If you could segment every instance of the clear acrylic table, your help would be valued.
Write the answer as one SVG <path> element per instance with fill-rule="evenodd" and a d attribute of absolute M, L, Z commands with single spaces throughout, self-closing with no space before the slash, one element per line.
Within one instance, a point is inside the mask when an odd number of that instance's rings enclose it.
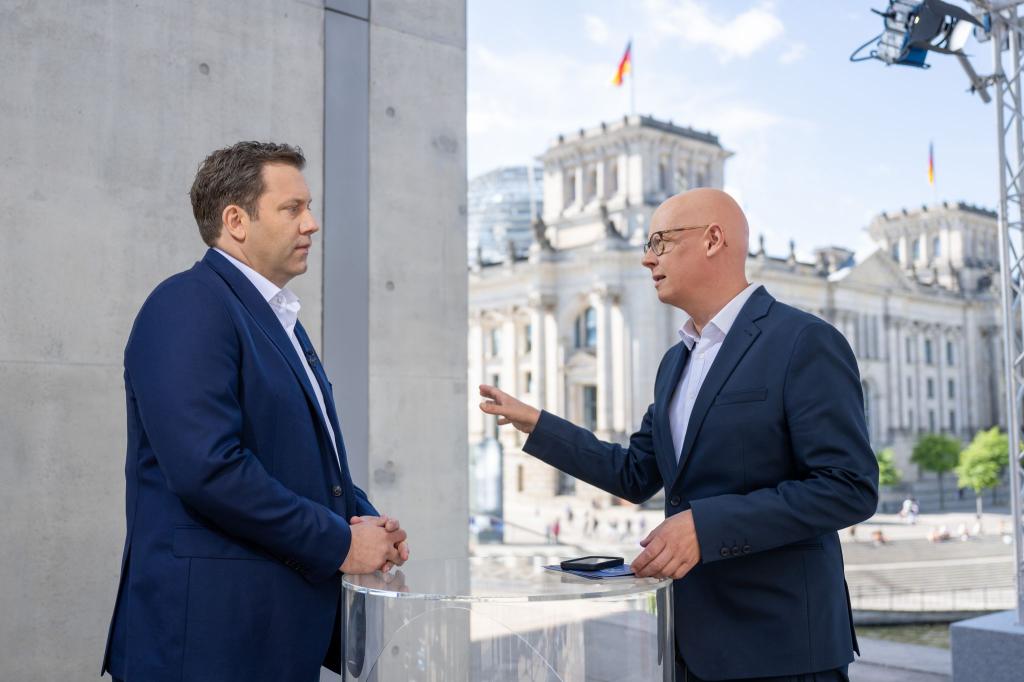
<path fill-rule="evenodd" d="M 673 680 L 674 666 L 670 580 L 628 577 L 594 580 L 547 570 L 540 559 L 511 557 L 412 561 L 390 574 L 347 575 L 343 579 L 345 679 L 376 682 L 641 681 L 645 682 Z"/>

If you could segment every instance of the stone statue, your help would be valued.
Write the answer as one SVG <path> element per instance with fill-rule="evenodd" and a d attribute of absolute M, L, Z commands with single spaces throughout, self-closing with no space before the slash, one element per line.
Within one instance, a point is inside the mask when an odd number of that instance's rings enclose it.
<path fill-rule="evenodd" d="M 538 214 L 532 223 L 532 227 L 535 241 L 542 251 L 551 252 L 555 250 L 553 246 L 546 236 L 546 225 L 543 218 Z"/>

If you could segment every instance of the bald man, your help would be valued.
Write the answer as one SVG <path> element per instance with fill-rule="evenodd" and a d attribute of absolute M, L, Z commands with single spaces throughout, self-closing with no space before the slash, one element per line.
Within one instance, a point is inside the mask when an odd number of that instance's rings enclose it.
<path fill-rule="evenodd" d="M 627 447 L 600 441 L 593 434 L 545 411 L 540 411 L 490 386 L 480 386 L 483 411 L 529 435 L 523 450 L 575 477 L 638 504 L 665 488 L 666 519 L 640 542 L 643 549 L 631 565 L 637 576 L 673 577 L 678 680 L 847 680 L 847 668 L 857 648 L 837 531 L 870 517 L 877 507 L 878 468 L 867 434 L 859 374 L 855 358 L 843 335 L 823 320 L 776 301 L 764 288 L 747 282 L 748 223 L 741 209 L 725 192 L 701 188 L 668 199 L 653 214 L 643 259 L 660 302 L 682 309 L 689 317 L 678 332 L 681 340 L 664 355 L 656 376 L 653 401 Z"/>

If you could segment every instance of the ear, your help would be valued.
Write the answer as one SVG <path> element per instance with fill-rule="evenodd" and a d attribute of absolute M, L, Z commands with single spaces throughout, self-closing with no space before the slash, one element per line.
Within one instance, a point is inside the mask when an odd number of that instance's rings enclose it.
<path fill-rule="evenodd" d="M 708 228 L 705 239 L 707 255 L 711 256 L 727 246 L 725 239 L 725 234 L 720 224 L 715 223 L 711 223 Z"/>
<path fill-rule="evenodd" d="M 246 211 L 237 205 L 231 204 L 224 208 L 222 215 L 222 229 L 226 231 L 235 241 L 244 242 L 247 234 L 248 228 L 250 223 L 250 219 Z"/>

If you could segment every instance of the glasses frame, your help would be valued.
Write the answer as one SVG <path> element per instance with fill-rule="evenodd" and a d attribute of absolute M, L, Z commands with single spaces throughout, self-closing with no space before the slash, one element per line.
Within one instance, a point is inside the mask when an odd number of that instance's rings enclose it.
<path fill-rule="evenodd" d="M 643 254 L 646 255 L 649 251 L 653 251 L 656 256 L 662 256 L 666 252 L 665 245 L 668 242 L 661 236 L 667 233 L 697 229 L 708 229 L 713 223 L 708 224 L 676 227 L 657 231 L 651 234 L 647 241 L 643 244 Z M 652 242 L 658 237 L 658 246 L 655 246 Z"/>

